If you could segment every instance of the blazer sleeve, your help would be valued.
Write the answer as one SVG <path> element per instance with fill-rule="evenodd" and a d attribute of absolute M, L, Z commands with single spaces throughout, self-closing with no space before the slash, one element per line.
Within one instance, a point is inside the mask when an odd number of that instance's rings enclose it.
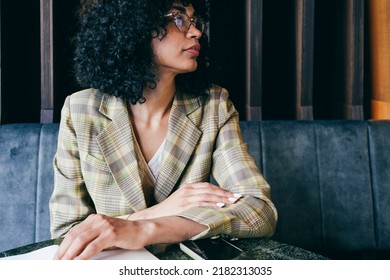
<path fill-rule="evenodd" d="M 68 232 L 71 227 L 85 219 L 89 215 L 95 212 L 94 206 L 84 183 L 80 163 L 80 158 L 78 148 L 77 138 L 74 126 L 72 122 L 70 111 L 70 96 L 65 101 L 61 114 L 62 114 L 58 138 L 57 150 L 53 161 L 54 169 L 54 189 L 49 204 L 50 209 L 51 227 L 50 227 L 52 238 L 58 238 Z"/>
<path fill-rule="evenodd" d="M 234 204 L 218 209 L 217 208 L 195 207 L 185 211 L 180 215 L 208 226 L 207 230 L 193 237 L 192 239 L 207 237 L 223 234 L 241 238 L 260 237 L 269 237 L 274 233 L 277 221 L 277 211 L 271 200 L 270 191 L 270 187 L 261 173 L 254 160 L 249 153 L 246 145 L 243 141 L 239 124 L 238 114 L 234 108 L 233 104 L 225 96 L 224 100 L 220 102 L 219 115 L 219 123 L 220 127 L 216 141 L 215 147 L 212 158 L 213 162 L 212 169 L 212 175 L 221 187 L 235 193 L 239 193 L 244 196 Z"/>

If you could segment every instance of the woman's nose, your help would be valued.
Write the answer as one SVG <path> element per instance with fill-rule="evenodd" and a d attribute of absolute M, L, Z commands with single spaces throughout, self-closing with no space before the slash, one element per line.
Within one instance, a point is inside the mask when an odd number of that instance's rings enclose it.
<path fill-rule="evenodd" d="M 189 30 L 187 31 L 187 35 L 189 38 L 193 38 L 193 37 L 198 39 L 202 36 L 202 32 L 198 29 L 196 28 L 194 24 L 191 24 Z"/>

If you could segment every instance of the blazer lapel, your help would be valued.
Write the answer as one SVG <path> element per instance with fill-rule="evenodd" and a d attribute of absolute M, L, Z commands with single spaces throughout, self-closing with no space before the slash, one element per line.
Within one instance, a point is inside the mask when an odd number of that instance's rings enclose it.
<path fill-rule="evenodd" d="M 98 135 L 97 140 L 106 161 L 119 187 L 126 198 L 129 202 L 130 206 L 135 212 L 146 208 L 146 204 L 141 184 L 136 155 L 135 155 L 133 135 L 131 129 L 131 123 L 129 119 L 126 103 L 121 100 L 114 97 L 109 97 L 105 96 L 101 102 L 100 112 L 112 120 L 107 127 Z"/>
<path fill-rule="evenodd" d="M 181 94 L 177 93 L 173 104 L 169 121 L 168 132 L 164 150 L 164 159 L 160 169 L 155 188 L 155 195 L 157 202 L 163 201 L 171 192 L 176 185 L 194 150 L 202 134 L 196 125 L 192 122 L 188 116 L 190 114 L 200 107 L 198 98 L 193 98 L 188 100 L 184 100 Z"/>

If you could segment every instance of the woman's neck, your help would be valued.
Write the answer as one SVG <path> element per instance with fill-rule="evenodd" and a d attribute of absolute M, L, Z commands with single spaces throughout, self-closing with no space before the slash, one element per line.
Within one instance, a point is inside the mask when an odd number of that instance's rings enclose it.
<path fill-rule="evenodd" d="M 130 109 L 133 117 L 142 119 L 142 120 L 147 122 L 152 121 L 158 121 L 164 118 L 165 115 L 170 112 L 176 89 L 174 79 L 160 79 L 157 83 L 156 88 L 148 88 L 144 90 L 144 96 L 146 100 L 144 103 L 131 104 Z"/>

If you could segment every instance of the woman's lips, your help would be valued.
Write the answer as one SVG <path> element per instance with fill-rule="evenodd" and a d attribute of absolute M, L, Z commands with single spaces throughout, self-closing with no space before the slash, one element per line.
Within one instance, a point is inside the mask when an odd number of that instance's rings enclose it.
<path fill-rule="evenodd" d="M 184 49 L 184 51 L 189 52 L 195 56 L 199 56 L 200 50 L 200 45 L 194 45 L 188 48 Z"/>

